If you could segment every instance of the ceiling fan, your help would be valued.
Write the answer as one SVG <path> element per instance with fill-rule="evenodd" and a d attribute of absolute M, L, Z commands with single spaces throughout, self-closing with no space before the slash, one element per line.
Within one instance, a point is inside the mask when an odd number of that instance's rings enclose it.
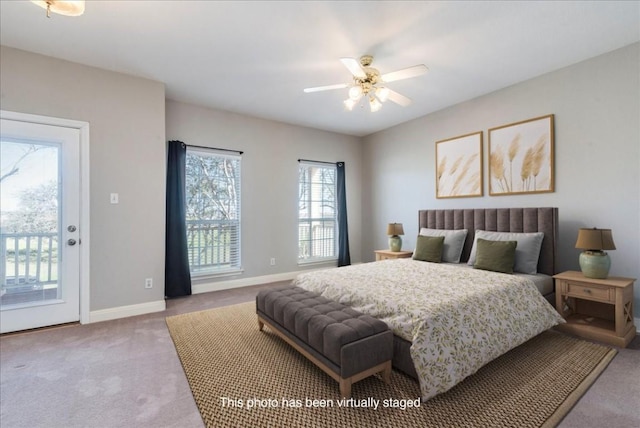
<path fill-rule="evenodd" d="M 372 112 L 378 111 L 382 107 L 381 103 L 390 100 L 395 103 L 402 106 L 406 106 L 411 103 L 411 99 L 388 88 L 385 84 L 394 81 L 415 77 L 426 73 L 429 69 L 423 64 L 417 65 L 381 75 L 377 69 L 371 67 L 373 60 L 373 56 L 369 55 L 364 55 L 360 57 L 359 61 L 353 58 L 341 58 L 340 60 L 353 76 L 353 83 L 345 83 L 309 88 L 305 88 L 303 92 L 308 93 L 338 89 L 349 88 L 348 94 L 349 96 L 344 102 L 346 108 L 350 111 L 362 100 L 368 101 L 370 108 Z"/>

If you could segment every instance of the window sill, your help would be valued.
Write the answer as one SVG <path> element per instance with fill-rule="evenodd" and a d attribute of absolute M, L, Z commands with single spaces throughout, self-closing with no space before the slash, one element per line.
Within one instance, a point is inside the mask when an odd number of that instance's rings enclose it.
<path fill-rule="evenodd" d="M 331 259 L 320 259 L 305 261 L 297 262 L 298 266 L 302 267 L 306 266 L 325 265 L 336 265 L 338 260 L 337 258 L 333 258 Z"/>
<path fill-rule="evenodd" d="M 191 280 L 197 283 L 202 282 L 206 282 L 211 279 L 226 277 L 236 276 L 240 275 L 244 273 L 244 269 L 240 268 L 238 269 L 233 269 L 221 271 L 204 271 L 191 274 Z"/>

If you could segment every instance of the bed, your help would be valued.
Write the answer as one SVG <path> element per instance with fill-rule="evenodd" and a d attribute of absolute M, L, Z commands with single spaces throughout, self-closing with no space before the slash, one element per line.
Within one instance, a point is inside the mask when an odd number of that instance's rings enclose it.
<path fill-rule="evenodd" d="M 494 209 L 421 210 L 418 214 L 419 235 L 459 235 L 466 229 L 466 237 L 462 240 L 458 263 L 433 263 L 411 259 L 392 259 L 300 274 L 294 280 L 293 285 L 312 291 L 385 321 L 394 333 L 394 367 L 417 379 L 420 385 L 422 399 L 426 400 L 449 389 L 490 361 L 546 330 L 564 321 L 549 303 L 553 300 L 553 282 L 551 277 L 555 272 L 555 260 L 558 213 L 557 208 L 501 208 Z M 532 235 L 542 236 L 535 272 L 508 274 L 474 268 L 468 262 L 486 260 L 485 253 L 478 251 L 478 245 L 493 244 L 492 233 L 508 238 Z"/>

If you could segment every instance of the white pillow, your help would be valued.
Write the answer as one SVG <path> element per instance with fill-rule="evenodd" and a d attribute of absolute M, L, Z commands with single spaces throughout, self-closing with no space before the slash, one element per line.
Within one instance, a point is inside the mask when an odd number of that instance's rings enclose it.
<path fill-rule="evenodd" d="M 424 236 L 445 236 L 443 247 L 442 258 L 442 262 L 459 263 L 463 249 L 465 240 L 468 233 L 467 229 L 452 230 L 436 229 L 421 228 L 419 235 Z"/>
<path fill-rule="evenodd" d="M 499 232 L 476 230 L 475 236 L 468 263 L 470 265 L 474 265 L 476 257 L 477 239 L 479 238 L 487 240 L 502 241 L 517 241 L 515 259 L 514 272 L 529 274 L 537 274 L 537 266 L 544 234 L 543 232 L 527 233 Z"/>

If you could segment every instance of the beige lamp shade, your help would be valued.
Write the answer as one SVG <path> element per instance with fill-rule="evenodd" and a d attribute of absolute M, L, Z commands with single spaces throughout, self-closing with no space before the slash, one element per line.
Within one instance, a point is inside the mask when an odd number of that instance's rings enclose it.
<path fill-rule="evenodd" d="M 387 235 L 390 236 L 404 235 L 403 225 L 400 223 L 389 223 L 388 226 L 387 231 Z"/>
<path fill-rule="evenodd" d="M 602 250 L 615 250 L 616 248 L 612 236 L 611 229 L 581 228 L 579 231 L 575 248 L 587 250 L 601 251 Z"/>

